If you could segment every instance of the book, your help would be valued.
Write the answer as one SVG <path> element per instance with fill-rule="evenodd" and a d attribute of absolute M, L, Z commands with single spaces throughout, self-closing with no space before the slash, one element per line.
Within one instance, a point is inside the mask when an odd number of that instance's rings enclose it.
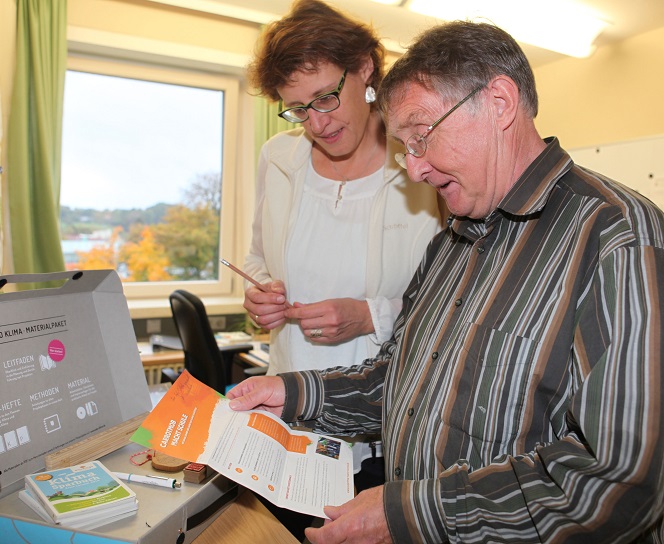
<path fill-rule="evenodd" d="M 92 530 L 115 521 L 134 515 L 138 507 L 137 503 L 133 509 L 125 511 L 112 509 L 101 511 L 100 513 L 91 515 L 89 513 L 78 517 L 69 518 L 60 525 L 75 529 Z M 53 521 L 47 512 L 36 499 L 32 496 L 28 490 L 22 489 L 18 494 L 20 500 L 30 507 L 46 522 L 53 523 Z"/>
<path fill-rule="evenodd" d="M 242 344 L 251 344 L 253 340 L 252 336 L 244 332 L 238 331 L 231 331 L 229 332 L 218 332 L 214 334 L 218 346 L 222 346 Z"/>
<path fill-rule="evenodd" d="M 25 489 L 18 494 L 21 499 L 46 521 L 71 527 L 90 529 L 122 518 L 132 514 L 138 509 L 138 503 L 135 493 L 121 481 L 98 460 L 67 467 L 25 475 Z"/>
<path fill-rule="evenodd" d="M 237 412 L 231 410 L 225 397 L 193 377 L 189 372 L 183 372 L 133 435 L 131 440 L 146 447 L 183 459 L 206 465 L 232 480 L 256 492 L 278 506 L 320 517 L 326 517 L 323 510 L 326 505 L 339 506 L 354 497 L 352 445 L 338 438 L 292 429 L 279 418 L 266 411 L 256 410 Z"/>

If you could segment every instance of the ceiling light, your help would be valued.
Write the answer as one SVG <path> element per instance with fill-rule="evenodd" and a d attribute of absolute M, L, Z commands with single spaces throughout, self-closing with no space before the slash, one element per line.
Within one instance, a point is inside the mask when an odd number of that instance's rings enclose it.
<path fill-rule="evenodd" d="M 601 32 L 608 27 L 609 23 L 601 19 L 579 4 L 571 1 L 546 2 L 542 0 L 503 0 L 499 2 L 492 0 L 468 0 L 464 2 L 444 3 L 437 0 L 410 0 L 407 6 L 411 11 L 445 20 L 467 20 L 491 22 L 507 31 L 518 41 L 567 55 L 581 58 L 590 56 L 595 49 L 594 42 Z"/>

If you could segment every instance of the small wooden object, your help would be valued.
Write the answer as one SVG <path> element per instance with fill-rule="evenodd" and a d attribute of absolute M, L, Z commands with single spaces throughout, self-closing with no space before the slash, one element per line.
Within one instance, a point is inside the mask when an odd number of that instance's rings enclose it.
<path fill-rule="evenodd" d="M 203 464 L 197 463 L 189 463 L 184 469 L 184 481 L 194 483 L 199 483 L 205 479 L 207 475 L 207 466 Z"/>
<path fill-rule="evenodd" d="M 90 461 L 95 460 L 128 444 L 131 437 L 149 413 L 142 413 L 122 423 L 100 432 L 73 444 L 52 452 L 44 457 L 46 470 L 52 470 Z"/>
<path fill-rule="evenodd" d="M 160 452 L 155 452 L 155 454 L 152 458 L 151 462 L 152 466 L 155 470 L 166 472 L 178 472 L 183 470 L 189 463 L 189 461 L 184 460 L 173 457 Z"/>

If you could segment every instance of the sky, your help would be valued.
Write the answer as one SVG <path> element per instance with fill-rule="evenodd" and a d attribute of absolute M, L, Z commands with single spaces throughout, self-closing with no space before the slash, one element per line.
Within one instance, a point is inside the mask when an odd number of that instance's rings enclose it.
<path fill-rule="evenodd" d="M 221 172 L 223 92 L 69 71 L 66 75 L 63 131 L 61 205 L 80 208 L 111 209 L 145 208 L 160 202 L 172 204 L 182 201 L 183 191 L 197 176 Z"/>

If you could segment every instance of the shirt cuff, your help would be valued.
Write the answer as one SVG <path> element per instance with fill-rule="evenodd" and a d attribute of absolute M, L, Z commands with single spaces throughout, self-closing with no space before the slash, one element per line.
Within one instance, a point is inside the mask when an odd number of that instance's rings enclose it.
<path fill-rule="evenodd" d="M 287 422 L 304 421 L 317 418 L 322 413 L 323 403 L 323 383 L 319 371 L 302 371 L 278 374 L 284 381 L 285 393 L 284 408 L 282 414 L 282 419 Z"/>
<path fill-rule="evenodd" d="M 380 345 L 391 338 L 395 321 L 402 307 L 402 299 L 388 299 L 384 297 L 375 297 L 377 298 L 366 299 L 374 328 L 374 333 L 370 334 L 370 338 L 375 344 Z"/>
<path fill-rule="evenodd" d="M 435 543 L 448 541 L 448 537 L 443 524 L 443 514 L 440 508 L 439 482 L 436 478 L 416 481 L 407 480 L 387 482 L 384 486 L 384 509 L 388 526 L 393 542 L 404 543 Z"/>

